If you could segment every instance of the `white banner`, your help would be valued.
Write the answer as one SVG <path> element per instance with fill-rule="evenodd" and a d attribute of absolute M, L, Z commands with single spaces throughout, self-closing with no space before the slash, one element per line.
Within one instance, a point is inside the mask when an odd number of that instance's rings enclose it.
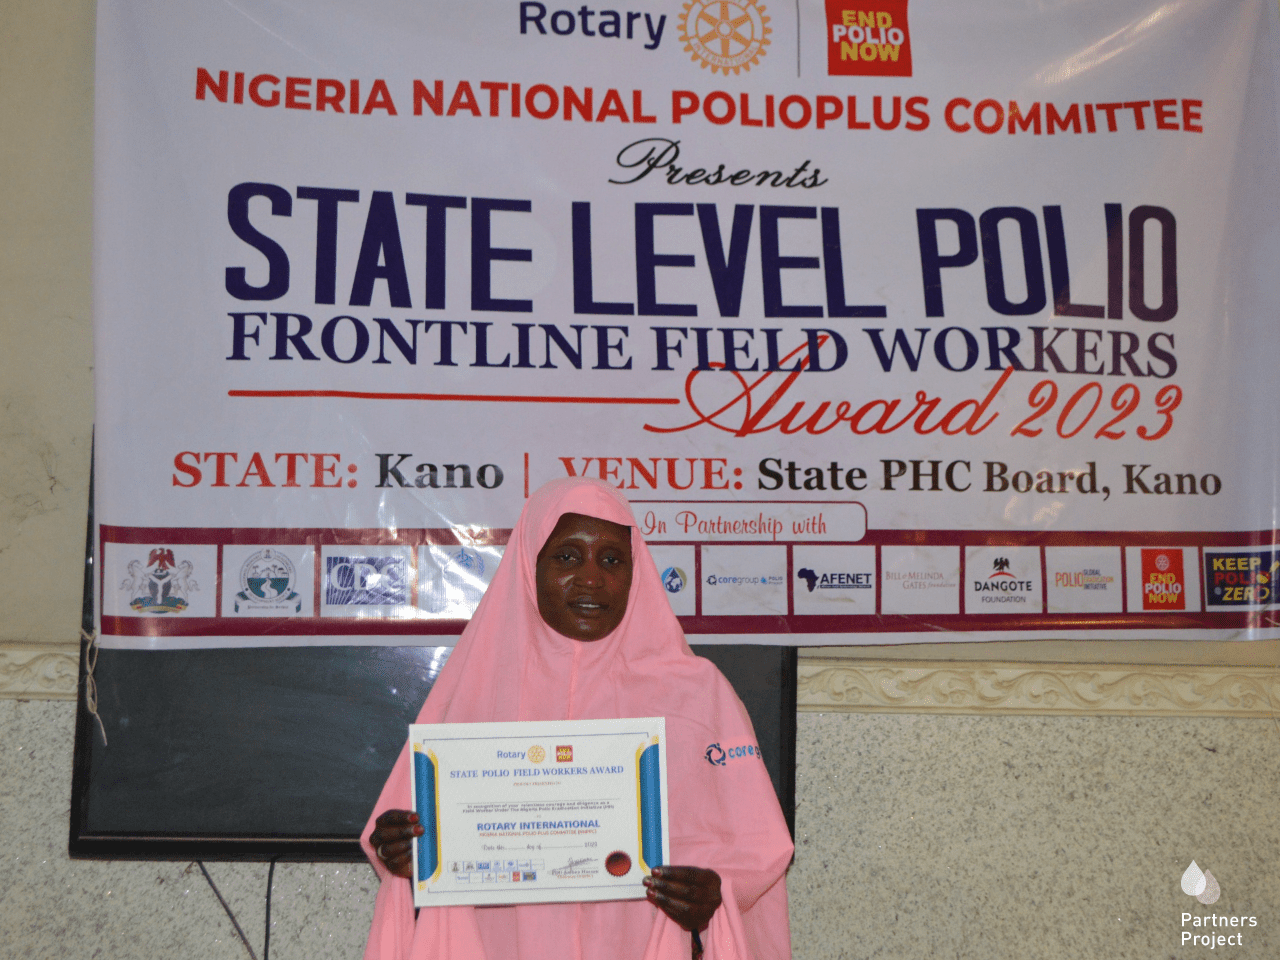
<path fill-rule="evenodd" d="M 1277 638 L 1276 439 L 1267 384 L 1277 367 L 1276 7 L 1268 0 L 923 3 L 919 0 L 643 2 L 611 7 L 505 0 L 449 5 L 384 0 L 288 4 L 99 0 L 95 276 L 100 624 L 103 645 L 158 647 L 324 643 L 451 643 L 488 582 L 527 492 L 558 475 L 599 477 L 627 493 L 690 639 L 807 644 L 1066 637 Z"/>

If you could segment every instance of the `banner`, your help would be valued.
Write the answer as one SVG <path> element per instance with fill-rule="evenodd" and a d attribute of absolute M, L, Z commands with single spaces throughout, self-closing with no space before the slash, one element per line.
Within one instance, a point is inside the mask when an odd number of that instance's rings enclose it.
<path fill-rule="evenodd" d="M 625 492 L 691 640 L 809 644 L 1036 638 L 1278 638 L 1277 441 L 1269 392 L 1278 360 L 1276 4 L 1270 0 L 1081 0 L 657 2 L 599 6 L 527 1 L 242 3 L 100 0 L 98 8 L 95 260 L 99 618 L 103 645 L 152 648 L 305 643 L 450 644 L 485 589 L 528 492 L 555 476 L 594 476 Z"/>

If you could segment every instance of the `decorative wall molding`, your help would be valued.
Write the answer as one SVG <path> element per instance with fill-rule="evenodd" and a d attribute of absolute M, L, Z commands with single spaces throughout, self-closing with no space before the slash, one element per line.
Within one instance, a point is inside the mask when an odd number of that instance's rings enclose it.
<path fill-rule="evenodd" d="M 972 714 L 1174 716 L 1261 718 L 1280 717 L 1280 669 L 1267 667 L 1041 664 L 992 662 L 901 661 L 811 657 L 801 656 L 798 666 L 798 710 L 808 712 Z"/>
<path fill-rule="evenodd" d="M 46 644 L 0 643 L 0 698 L 17 699 L 42 699 L 75 700 L 77 693 L 79 658 L 79 646 L 75 644 Z"/>

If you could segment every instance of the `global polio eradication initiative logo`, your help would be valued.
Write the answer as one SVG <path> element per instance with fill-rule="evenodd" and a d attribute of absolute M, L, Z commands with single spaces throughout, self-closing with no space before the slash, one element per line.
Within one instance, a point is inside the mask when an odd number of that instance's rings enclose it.
<path fill-rule="evenodd" d="M 755 0 L 692 0 L 685 3 L 678 20 L 681 41 L 694 62 L 699 62 L 703 68 L 737 74 L 747 71 L 767 53 L 770 18 L 765 15 L 765 6 Z"/>

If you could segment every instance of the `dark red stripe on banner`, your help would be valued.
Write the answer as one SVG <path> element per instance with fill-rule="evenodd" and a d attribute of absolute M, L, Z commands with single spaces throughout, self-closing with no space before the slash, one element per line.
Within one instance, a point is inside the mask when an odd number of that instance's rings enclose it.
<path fill-rule="evenodd" d="M 397 529 L 392 531 L 381 528 L 328 528 L 219 528 L 215 527 L 157 528 L 113 526 L 104 524 L 100 529 L 103 543 L 210 545 L 214 544 L 249 545 L 328 545 L 359 546 L 380 545 L 485 546 L 506 545 L 512 530 L 504 528 L 470 528 L 462 538 L 453 528 Z"/>
<path fill-rule="evenodd" d="M 371 400 L 403 400 L 416 401 L 572 404 L 639 405 L 674 405 L 682 402 L 677 398 L 557 396 L 536 396 L 489 394 L 453 394 L 378 392 L 335 390 L 228 390 L 228 396 L 239 398 L 333 398 Z"/>
<path fill-rule="evenodd" d="M 884 634 L 888 633 L 935 634 L 940 632 L 969 633 L 1032 631 L 1051 637 L 1054 630 L 1187 630 L 1260 629 L 1280 626 L 1280 612 L 1270 611 L 1192 613 L 1012 615 L 1004 614 L 835 615 L 687 616 L 678 618 L 685 632 L 691 635 L 717 634 L 746 635 Z M 104 635 L 146 637 L 269 636 L 458 636 L 467 624 L 466 620 L 312 617 L 282 618 L 254 617 L 192 618 L 177 615 L 144 617 L 103 616 L 102 623 Z"/>

